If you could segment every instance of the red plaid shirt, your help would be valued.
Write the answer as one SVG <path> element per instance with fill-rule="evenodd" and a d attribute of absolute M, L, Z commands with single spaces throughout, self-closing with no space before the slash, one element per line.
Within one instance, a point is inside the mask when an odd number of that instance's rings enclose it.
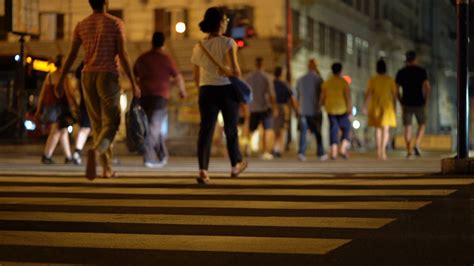
<path fill-rule="evenodd" d="M 118 52 L 117 41 L 120 39 L 125 40 L 125 29 L 123 21 L 118 18 L 106 13 L 94 13 L 77 24 L 74 33 L 74 40 L 80 40 L 85 52 L 84 62 L 85 60 L 84 72 L 111 72 L 118 75 Z"/>

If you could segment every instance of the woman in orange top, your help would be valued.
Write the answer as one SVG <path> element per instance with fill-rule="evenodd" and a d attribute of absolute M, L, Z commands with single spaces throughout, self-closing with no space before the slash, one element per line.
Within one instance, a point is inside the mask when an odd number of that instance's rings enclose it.
<path fill-rule="evenodd" d="M 377 63 L 377 74 L 369 80 L 365 98 L 366 106 L 366 110 L 368 110 L 368 125 L 376 128 L 376 137 L 377 153 L 378 159 L 387 160 L 386 149 L 389 138 L 389 127 L 396 127 L 396 123 L 395 102 L 397 93 L 396 84 L 393 78 L 387 75 L 386 74 L 386 65 L 382 58 Z"/>

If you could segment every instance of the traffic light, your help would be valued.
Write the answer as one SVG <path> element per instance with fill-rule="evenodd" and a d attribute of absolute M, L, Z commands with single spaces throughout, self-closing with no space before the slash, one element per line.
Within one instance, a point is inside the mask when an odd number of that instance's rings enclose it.
<path fill-rule="evenodd" d="M 237 39 L 235 40 L 237 45 L 239 49 L 245 48 L 247 44 L 246 43 L 244 39 Z"/>

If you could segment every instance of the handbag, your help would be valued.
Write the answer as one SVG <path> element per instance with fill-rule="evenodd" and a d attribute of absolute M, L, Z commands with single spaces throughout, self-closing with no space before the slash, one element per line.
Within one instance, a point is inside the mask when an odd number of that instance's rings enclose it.
<path fill-rule="evenodd" d="M 126 142 L 129 152 L 137 152 L 143 155 L 145 148 L 145 142 L 146 138 L 149 133 L 148 119 L 144 109 L 140 106 L 138 98 L 133 98 L 129 111 L 126 114 Z"/>
<path fill-rule="evenodd" d="M 235 76 L 228 76 L 233 88 L 235 91 L 239 102 L 245 103 L 248 104 L 253 100 L 252 90 L 250 85 L 246 82 L 239 78 Z M 214 58 L 203 44 L 202 42 L 198 42 L 201 48 L 207 56 L 223 73 L 227 72 L 225 68 Z"/>

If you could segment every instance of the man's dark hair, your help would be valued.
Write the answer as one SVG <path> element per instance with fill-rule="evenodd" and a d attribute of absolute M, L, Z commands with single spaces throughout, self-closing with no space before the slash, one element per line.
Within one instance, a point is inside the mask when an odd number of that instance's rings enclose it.
<path fill-rule="evenodd" d="M 91 6 L 93 10 L 102 10 L 106 1 L 107 0 L 89 0 L 90 6 Z"/>
<path fill-rule="evenodd" d="M 414 51 L 408 51 L 406 54 L 406 62 L 413 62 L 417 57 L 416 52 Z"/>
<path fill-rule="evenodd" d="M 219 7 L 211 7 L 206 10 L 203 21 L 199 22 L 199 26 L 202 32 L 207 33 L 215 33 L 219 31 L 221 23 L 225 16 L 224 9 Z"/>
<path fill-rule="evenodd" d="M 277 66 L 276 68 L 275 66 L 274 72 L 274 76 L 279 78 L 280 77 L 281 77 L 283 70 L 283 68 L 279 66 Z"/>
<path fill-rule="evenodd" d="M 163 32 L 155 32 L 153 35 L 152 40 L 152 44 L 154 48 L 161 48 L 164 44 L 165 40 L 165 36 L 164 36 Z"/>
<path fill-rule="evenodd" d="M 340 63 L 334 63 L 331 67 L 333 74 L 337 75 L 341 73 L 342 69 L 342 64 Z"/>
<path fill-rule="evenodd" d="M 378 74 L 385 74 L 387 70 L 386 64 L 384 60 L 382 59 L 381 59 L 377 61 L 376 70 Z"/>

